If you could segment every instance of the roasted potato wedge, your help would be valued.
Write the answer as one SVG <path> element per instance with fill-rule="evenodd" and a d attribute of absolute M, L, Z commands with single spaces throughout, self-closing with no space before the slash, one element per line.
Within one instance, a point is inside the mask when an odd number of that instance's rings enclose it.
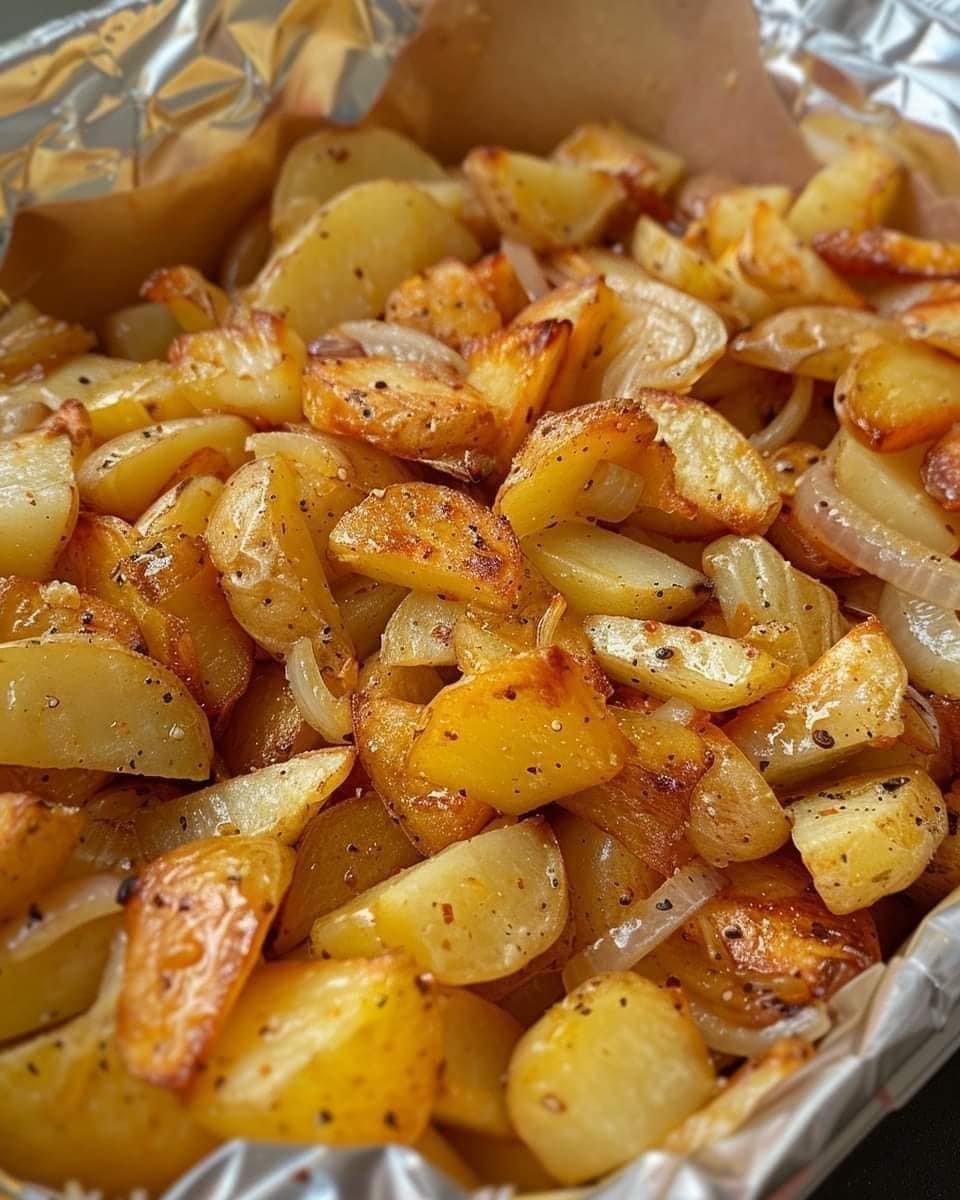
<path fill-rule="evenodd" d="M 0 574 L 15 575 L 37 580 L 49 579 L 60 552 L 72 534 L 78 515 L 78 491 L 69 436 L 35 432 L 0 441 Z"/>
<path fill-rule="evenodd" d="M 145 650 L 143 636 L 135 620 L 126 613 L 93 595 L 79 591 L 74 585 L 59 581 L 43 584 L 13 576 L 0 577 L 0 642 L 42 637 L 54 633 L 93 634 L 109 637 L 134 650 Z"/>
<path fill-rule="evenodd" d="M 467 265 L 455 259 L 446 259 L 403 281 L 388 296 L 385 307 L 385 320 L 419 330 L 438 339 L 457 351 L 462 351 L 470 341 L 494 333 L 502 328 L 503 320 L 492 297 Z"/>
<path fill-rule="evenodd" d="M 25 793 L 0 793 L 0 920 L 5 920 L 24 908 L 56 880 L 71 854 L 83 827 L 83 815 L 79 809 L 53 805 L 37 796 Z"/>
<path fill-rule="evenodd" d="M 678 154 L 650 140 L 643 138 L 615 123 L 582 123 L 553 150 L 552 156 L 555 160 L 606 172 L 617 177 L 631 195 L 650 193 L 663 197 L 672 190 L 686 172 L 685 163 Z"/>
<path fill-rule="evenodd" d="M 178 528 L 192 536 L 202 536 L 205 532 L 211 511 L 223 488 L 223 482 L 215 475 L 193 475 L 182 480 L 160 496 L 137 520 L 135 528 L 141 536 L 150 536 L 167 529 Z"/>
<path fill-rule="evenodd" d="M 748 229 L 755 210 L 760 203 L 764 203 L 776 216 L 784 217 L 791 203 L 791 194 L 789 189 L 780 185 L 765 185 L 723 189 L 710 196 L 706 203 L 704 213 L 705 237 L 710 255 L 718 260 L 728 249 L 737 245 Z"/>
<path fill-rule="evenodd" d="M 896 202 L 904 172 L 899 160 L 872 141 L 865 139 L 816 173 L 801 192 L 787 214 L 786 221 L 794 233 L 806 242 L 814 241 L 820 236 L 842 231 L 857 234 L 883 224 Z"/>
<path fill-rule="evenodd" d="M 465 990 L 448 988 L 440 991 L 438 998 L 443 1025 L 443 1063 L 432 1115 L 439 1122 L 497 1136 L 509 1137 L 514 1132 L 506 1104 L 505 1080 L 511 1055 L 523 1032 L 523 1026 L 507 1012 L 479 996 Z"/>
<path fill-rule="evenodd" d="M 890 228 L 875 228 L 858 231 L 844 228 L 820 234 L 814 238 L 814 244 L 819 255 L 837 271 L 844 275 L 885 277 L 906 276 L 939 279 L 960 275 L 960 244 L 925 240 Z"/>
<path fill-rule="evenodd" d="M 194 267 L 181 265 L 156 269 L 141 286 L 141 296 L 147 301 L 165 306 L 180 328 L 190 333 L 213 329 L 227 321 L 230 300 L 222 289 L 209 281 Z"/>

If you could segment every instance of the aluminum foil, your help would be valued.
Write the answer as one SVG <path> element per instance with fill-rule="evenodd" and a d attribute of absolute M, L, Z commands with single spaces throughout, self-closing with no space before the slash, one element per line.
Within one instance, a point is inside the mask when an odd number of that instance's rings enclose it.
<path fill-rule="evenodd" d="M 291 103 L 334 122 L 355 123 L 370 109 L 403 45 L 417 32 L 423 5 L 416 0 L 112 0 L 98 9 L 46 27 L 0 50 L 0 252 L 7 245 L 12 217 L 21 207 L 108 195 L 153 183 L 240 143 L 275 109 Z M 929 915 L 899 955 L 859 976 L 830 1002 L 834 1025 L 814 1060 L 782 1085 L 741 1132 L 690 1159 L 652 1151 L 587 1193 L 594 1200 L 802 1200 L 886 1113 L 902 1105 L 960 1045 L 960 899 Z M 889 128 L 914 121 L 960 144 L 960 0 L 754 0 L 767 66 L 796 116 L 831 108 Z M 466 1194 L 407 1148 L 343 1150 L 232 1142 L 218 1149 L 166 1193 L 167 1200 L 455 1200 Z M 51 1200 L 53 1192 L 6 1178 L 0 1169 L 0 1200 Z M 506 1200 L 510 1189 L 487 1188 L 486 1200 Z M 687 0 L 688 16 L 707 0 Z"/>

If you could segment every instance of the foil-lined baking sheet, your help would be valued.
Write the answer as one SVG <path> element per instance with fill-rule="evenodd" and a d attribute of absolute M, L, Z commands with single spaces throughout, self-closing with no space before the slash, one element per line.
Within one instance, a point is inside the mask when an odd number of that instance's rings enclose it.
<path fill-rule="evenodd" d="M 503 141 L 538 149 L 559 133 L 551 123 L 615 116 L 682 149 L 696 166 L 721 165 L 745 127 L 751 142 L 734 167 L 757 178 L 797 180 L 812 162 L 804 143 L 768 94 L 771 78 L 796 118 L 832 111 L 898 134 L 927 178 L 918 180 L 929 225 L 960 228 L 957 200 L 936 196 L 936 186 L 960 178 L 960 0 L 754 0 L 764 69 L 760 69 L 746 0 L 523 0 L 273 0 L 113 0 L 95 10 L 46 27 L 0 50 L 0 250 L 7 248 L 16 212 L 52 214 L 40 233 L 97 229 L 80 219 L 87 202 L 146 197 L 159 215 L 170 200 L 164 188 L 217 170 L 216 163 L 255 144 L 267 149 L 239 160 L 250 191 L 235 202 L 254 203 L 283 143 L 263 136 L 275 118 L 291 111 L 345 124 L 361 120 L 381 96 L 375 115 L 453 153 L 460 139 L 479 140 L 489 126 L 506 129 Z M 687 1160 L 652 1151 L 585 1194 L 604 1200 L 802 1200 L 887 1112 L 903 1104 L 960 1045 L 960 906 L 959 901 L 932 912 L 897 957 L 862 974 L 832 999 L 833 1027 L 813 1061 L 783 1084 L 741 1132 Z M 456 1200 L 465 1193 L 407 1148 L 352 1150 L 231 1142 L 218 1149 L 167 1192 L 166 1200 Z M 9 1180 L 0 1172 L 0 1200 L 51 1200 L 49 1190 Z M 29 244 L 25 260 L 43 275 L 42 239 Z M 509 1196 L 509 1188 L 486 1188 L 487 1200 Z M 37 282 L 20 266 L 17 276 L 26 290 Z M 735 116 L 746 109 L 754 115 L 746 125 Z"/>

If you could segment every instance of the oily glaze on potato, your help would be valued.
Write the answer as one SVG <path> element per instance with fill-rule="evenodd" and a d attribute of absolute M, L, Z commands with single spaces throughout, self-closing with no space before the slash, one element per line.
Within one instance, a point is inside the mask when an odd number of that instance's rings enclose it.
<path fill-rule="evenodd" d="M 78 512 L 78 487 L 75 479 L 71 445 L 67 436 L 36 432 L 0 442 L 0 573 L 41 580 L 50 578 L 57 557 L 73 532 Z"/>
<path fill-rule="evenodd" d="M 79 809 L 52 805 L 39 797 L 22 793 L 0 793 L 0 920 L 13 916 L 54 882 L 69 858 L 83 825 L 83 817 Z"/>

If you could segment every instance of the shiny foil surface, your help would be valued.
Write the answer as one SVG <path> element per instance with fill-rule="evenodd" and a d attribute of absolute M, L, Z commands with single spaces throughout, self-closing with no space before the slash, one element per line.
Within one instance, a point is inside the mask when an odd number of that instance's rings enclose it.
<path fill-rule="evenodd" d="M 414 0 L 112 0 L 98 9 L 45 27 L 0 50 L 0 249 L 7 243 L 14 213 L 22 207 L 103 196 L 158 182 L 240 144 L 272 113 L 287 106 L 342 124 L 360 120 L 374 103 L 400 50 L 418 31 L 424 5 Z M 784 1083 L 740 1133 L 687 1160 L 652 1151 L 595 1188 L 566 1193 L 613 1200 L 803 1200 L 885 1113 L 903 1104 L 960 1045 L 960 904 L 959 900 L 930 914 L 898 956 L 865 972 L 834 997 L 829 1007 L 835 1023 L 813 1060 Z M 960 145 L 960 0 L 755 0 L 766 66 L 796 117 L 830 108 L 891 129 L 913 121 Z M 166 1193 L 166 1200 L 453 1200 L 465 1194 L 407 1148 L 340 1150 L 232 1142 L 217 1150 Z M 0 1170 L 0 1199 L 50 1200 L 52 1192 L 5 1178 Z M 486 1188 L 486 1200 L 510 1196 L 509 1189 Z"/>

